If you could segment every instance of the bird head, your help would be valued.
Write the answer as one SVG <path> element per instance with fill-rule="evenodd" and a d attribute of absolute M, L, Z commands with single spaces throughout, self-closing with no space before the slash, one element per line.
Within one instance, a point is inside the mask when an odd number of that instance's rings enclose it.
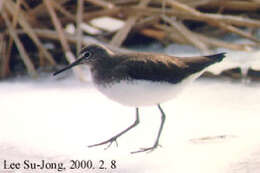
<path fill-rule="evenodd" d="M 96 63 L 100 61 L 103 61 L 104 58 L 108 57 L 114 53 L 112 51 L 108 49 L 103 46 L 94 44 L 92 44 L 86 47 L 81 50 L 77 59 L 72 63 L 60 70 L 55 72 L 53 75 L 56 75 L 69 69 L 75 66 L 83 64 L 87 65 L 91 67 L 92 66 Z"/>

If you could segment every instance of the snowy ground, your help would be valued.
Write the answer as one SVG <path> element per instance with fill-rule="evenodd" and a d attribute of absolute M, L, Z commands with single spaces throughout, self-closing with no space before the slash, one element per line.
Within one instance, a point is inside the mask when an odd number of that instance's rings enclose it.
<path fill-rule="evenodd" d="M 91 83 L 82 83 L 71 77 L 64 79 L 56 79 L 50 75 L 35 81 L 28 79 L 21 78 L 9 81 L 1 81 L 0 86 L 0 169 L 0 173 L 26 172 L 24 168 L 13 170 L 3 170 L 4 160 L 8 162 L 22 162 L 26 160 L 33 162 L 43 161 L 56 163 L 63 162 L 69 172 L 105 172 L 136 173 L 156 173 L 161 172 L 170 173 L 260 173 L 260 108 L 259 104 L 260 92 L 260 84 L 245 84 L 238 82 L 233 83 L 228 81 L 218 80 L 198 80 L 191 85 L 177 98 L 162 105 L 167 117 L 160 143 L 162 147 L 148 154 L 144 153 L 133 155 L 129 152 L 137 150 L 141 147 L 148 147 L 153 144 L 160 122 L 160 114 L 157 107 L 148 107 L 140 109 L 141 118 L 139 126 L 118 139 L 119 147 L 114 145 L 105 151 L 103 146 L 95 148 L 87 148 L 87 146 L 106 139 L 130 125 L 135 120 L 135 109 L 122 106 L 109 100 L 94 89 Z M 91 160 L 97 169 L 87 170 L 69 170 L 72 159 L 79 160 Z M 104 166 L 108 168 L 104 171 L 97 168 L 102 164 L 100 160 L 104 160 Z M 116 169 L 111 169 L 111 160 L 116 160 Z M 58 172 L 58 170 L 48 170 L 44 169 L 37 172 Z"/>

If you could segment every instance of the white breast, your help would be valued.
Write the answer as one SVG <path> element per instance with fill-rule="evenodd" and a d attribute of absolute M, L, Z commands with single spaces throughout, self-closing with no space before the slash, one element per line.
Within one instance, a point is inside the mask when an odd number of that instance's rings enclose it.
<path fill-rule="evenodd" d="M 110 84 L 105 86 L 101 85 L 96 85 L 97 89 L 106 96 L 112 100 L 127 106 L 133 106 L 137 107 L 142 106 L 147 106 L 154 105 L 165 102 L 177 96 L 185 86 L 198 77 L 199 77 L 202 72 L 200 72 L 189 77 L 181 82 L 177 84 L 173 84 L 166 82 L 155 82 L 143 80 L 135 80 L 131 81 L 123 80 L 117 83 Z"/>

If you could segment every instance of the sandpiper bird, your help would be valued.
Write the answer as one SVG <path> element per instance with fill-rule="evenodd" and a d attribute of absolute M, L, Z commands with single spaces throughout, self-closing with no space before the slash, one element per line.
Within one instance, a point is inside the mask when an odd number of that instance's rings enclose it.
<path fill-rule="evenodd" d="M 225 57 L 225 53 L 221 53 L 207 56 L 202 56 L 181 58 L 162 54 L 150 53 L 141 53 L 137 52 L 129 53 L 116 53 L 100 45 L 92 44 L 82 49 L 77 60 L 64 68 L 54 73 L 56 75 L 74 66 L 81 64 L 89 66 L 92 78 L 95 85 L 98 90 L 110 99 L 127 106 L 134 106 L 136 109 L 136 119 L 134 123 L 126 129 L 107 140 L 90 146 L 91 147 L 108 144 L 108 148 L 113 142 L 116 142 L 117 138 L 136 126 L 139 122 L 139 113 L 138 108 L 141 106 L 146 106 L 157 105 L 161 113 L 161 124 L 154 144 L 150 147 L 141 149 L 132 153 L 151 151 L 158 147 L 160 137 L 166 117 L 160 105 L 160 104 L 173 98 L 183 89 L 183 87 L 200 76 L 205 69 L 207 67 L 217 62 L 219 62 Z"/>

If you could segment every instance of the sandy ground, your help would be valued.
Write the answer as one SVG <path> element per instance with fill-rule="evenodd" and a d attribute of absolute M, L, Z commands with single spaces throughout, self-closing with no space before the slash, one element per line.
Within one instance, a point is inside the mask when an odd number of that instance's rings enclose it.
<path fill-rule="evenodd" d="M 148 147 L 153 145 L 160 122 L 160 113 L 156 106 L 140 108 L 140 125 L 118 139 L 118 147 L 114 144 L 108 149 L 104 151 L 104 146 L 89 149 L 87 146 L 106 139 L 130 125 L 135 119 L 135 108 L 126 107 L 111 101 L 102 95 L 89 83 L 82 83 L 71 77 L 64 79 L 57 79 L 48 75 L 35 81 L 29 79 L 21 78 L 0 82 L 0 89 L 0 172 L 20 173 L 25 172 L 35 172 L 34 168 L 26 170 L 24 161 L 41 163 L 41 159 L 54 164 L 63 163 L 67 172 L 104 172 L 155 173 L 159 172 L 194 173 L 260 173 L 260 108 L 259 103 L 260 93 L 259 84 L 248 84 L 219 80 L 198 80 L 188 87 L 179 97 L 161 105 L 167 116 L 166 122 L 160 143 L 163 146 L 150 153 L 130 154 L 131 151 L 137 150 L 141 147 Z M 72 165 L 71 160 L 88 161 L 93 163 L 95 169 L 69 169 Z M 7 166 L 12 162 L 17 162 L 21 163 L 21 168 L 12 170 L 4 169 L 4 160 Z M 37 172 L 61 172 L 65 170 L 51 169 L 37 169 Z M 114 159 L 116 168 L 110 168 Z M 98 169 L 102 165 L 108 169 Z"/>

